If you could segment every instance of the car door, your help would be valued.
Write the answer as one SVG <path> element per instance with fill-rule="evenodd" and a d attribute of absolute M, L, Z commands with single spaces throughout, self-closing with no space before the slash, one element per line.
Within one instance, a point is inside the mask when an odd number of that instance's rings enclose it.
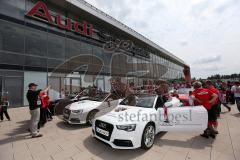
<path fill-rule="evenodd" d="M 207 111 L 203 106 L 185 107 L 174 107 L 164 108 L 164 106 L 160 107 L 158 107 L 157 110 L 159 116 L 158 121 L 158 125 L 159 131 L 202 131 L 206 129 L 207 128 L 208 116 Z"/>

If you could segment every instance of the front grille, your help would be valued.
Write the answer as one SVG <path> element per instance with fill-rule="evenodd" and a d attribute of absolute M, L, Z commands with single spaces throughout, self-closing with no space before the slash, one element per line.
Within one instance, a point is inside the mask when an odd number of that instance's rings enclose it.
<path fill-rule="evenodd" d="M 65 119 L 69 119 L 70 113 L 71 115 L 71 110 L 65 108 L 64 111 L 63 115 Z"/>
<path fill-rule="evenodd" d="M 114 128 L 112 124 L 98 120 L 96 120 L 95 123 L 95 129 L 96 131 L 96 126 L 97 127 L 104 130 L 109 132 L 109 136 L 106 136 L 97 132 L 96 133 L 96 135 L 104 139 L 109 141 L 110 140 L 113 129 Z"/>
<path fill-rule="evenodd" d="M 113 143 L 117 146 L 124 147 L 133 147 L 132 141 L 130 140 L 123 140 L 115 139 Z"/>

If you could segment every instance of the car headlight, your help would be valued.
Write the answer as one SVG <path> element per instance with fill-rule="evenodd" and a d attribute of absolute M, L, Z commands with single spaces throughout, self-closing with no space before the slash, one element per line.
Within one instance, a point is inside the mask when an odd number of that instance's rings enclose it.
<path fill-rule="evenodd" d="M 128 132 L 135 131 L 136 128 L 136 124 L 130 124 L 128 125 L 116 125 L 117 129 L 119 130 L 123 130 Z"/>
<path fill-rule="evenodd" d="M 79 113 L 83 113 L 83 110 L 72 110 L 72 113 L 76 113 L 75 114 Z"/>

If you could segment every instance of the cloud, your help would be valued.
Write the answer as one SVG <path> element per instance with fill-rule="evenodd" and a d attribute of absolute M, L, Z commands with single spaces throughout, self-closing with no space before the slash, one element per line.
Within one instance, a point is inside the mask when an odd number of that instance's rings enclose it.
<path fill-rule="evenodd" d="M 148 24 L 144 21 L 140 21 L 138 22 L 133 22 L 134 28 L 136 27 L 139 28 L 147 28 L 148 26 Z"/>
<path fill-rule="evenodd" d="M 197 18 L 201 17 L 203 14 L 209 7 L 211 3 L 211 1 L 209 0 L 205 0 L 200 2 L 199 2 L 196 4 L 192 5 L 190 13 L 191 15 Z"/>
<path fill-rule="evenodd" d="M 180 44 L 182 46 L 184 46 L 188 45 L 188 42 L 186 41 L 181 41 Z"/>
<path fill-rule="evenodd" d="M 140 33 L 183 60 L 188 64 L 190 64 L 192 76 L 204 78 L 216 73 L 225 74 L 229 74 L 239 72 L 240 65 L 238 60 L 240 47 L 240 19 L 239 21 L 240 13 L 240 0 L 173 0 L 169 1 L 165 0 L 153 0 L 149 1 L 143 0 L 85 0 L 88 2 Z M 218 53 L 213 55 L 208 53 Z"/>
<path fill-rule="evenodd" d="M 218 71 L 224 68 L 219 66 L 218 66 L 214 64 L 215 65 L 211 65 L 203 68 L 203 70 L 208 72 L 211 71 Z"/>
<path fill-rule="evenodd" d="M 132 10 L 129 8 L 125 8 L 120 11 L 122 12 L 119 12 L 117 18 L 118 16 L 119 20 L 124 20 L 131 14 Z"/>
<path fill-rule="evenodd" d="M 199 59 L 195 62 L 198 64 L 202 64 L 211 63 L 215 63 L 221 61 L 221 55 L 217 55 L 215 56 L 207 57 Z"/>
<path fill-rule="evenodd" d="M 151 5 L 147 10 L 147 12 L 151 14 L 156 13 L 160 11 L 165 11 L 167 8 L 164 4 L 156 0 L 152 0 L 151 3 L 152 1 Z"/>
<path fill-rule="evenodd" d="M 234 6 L 235 6 L 240 2 L 237 0 L 229 0 L 227 1 L 221 5 L 217 7 L 216 7 L 214 11 L 217 13 L 219 13 L 219 14 L 224 12 L 228 9 L 229 9 Z"/>

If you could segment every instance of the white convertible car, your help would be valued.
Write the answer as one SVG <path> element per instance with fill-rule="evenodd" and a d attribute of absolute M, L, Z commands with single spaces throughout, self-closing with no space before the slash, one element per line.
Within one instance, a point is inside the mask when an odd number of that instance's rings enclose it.
<path fill-rule="evenodd" d="M 197 131 L 201 132 L 207 128 L 207 123 L 208 117 L 207 110 L 202 106 L 186 107 L 182 106 L 178 99 L 173 97 L 170 101 L 164 103 L 162 97 L 155 95 L 141 95 L 135 96 L 128 97 L 121 101 L 115 109 L 108 113 L 95 119 L 92 126 L 92 136 L 108 144 L 112 147 L 118 149 L 133 149 L 141 147 L 145 149 L 151 148 L 154 143 L 155 135 L 162 131 Z"/>
<path fill-rule="evenodd" d="M 95 118 L 96 114 L 100 112 L 101 110 L 101 114 L 106 113 L 114 109 L 118 104 L 120 100 L 114 100 L 114 99 L 111 93 L 99 93 L 93 97 L 88 97 L 83 100 L 70 104 L 67 106 L 65 108 L 63 112 L 63 120 L 69 123 L 70 124 L 85 124 L 87 123 L 92 124 L 92 120 Z"/>

